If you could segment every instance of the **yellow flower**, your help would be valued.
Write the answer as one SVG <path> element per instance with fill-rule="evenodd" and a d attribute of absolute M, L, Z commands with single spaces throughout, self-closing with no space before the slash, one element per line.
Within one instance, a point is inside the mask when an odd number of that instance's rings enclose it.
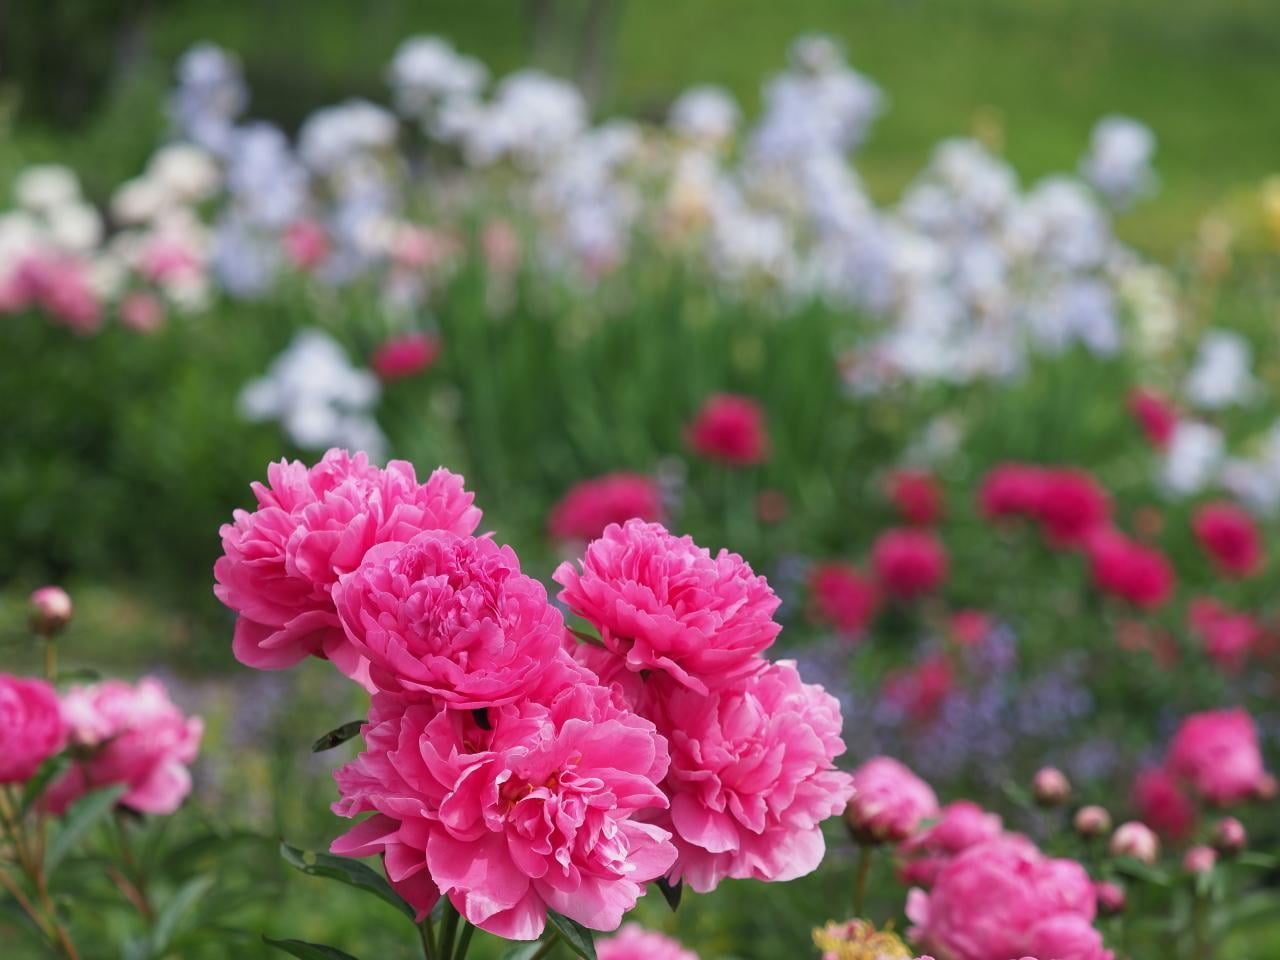
<path fill-rule="evenodd" d="M 830 922 L 823 927 L 814 929 L 812 936 L 815 945 L 823 952 L 824 960 L 911 960 L 913 955 L 900 938 L 888 929 L 877 931 L 874 925 L 864 920 L 855 919 L 842 923 Z"/>

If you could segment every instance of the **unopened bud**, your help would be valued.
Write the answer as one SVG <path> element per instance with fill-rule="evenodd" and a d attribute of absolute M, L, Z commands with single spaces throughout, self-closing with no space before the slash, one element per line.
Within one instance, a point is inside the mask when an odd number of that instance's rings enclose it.
<path fill-rule="evenodd" d="M 1224 817 L 1216 823 L 1212 836 L 1212 844 L 1219 854 L 1226 856 L 1232 856 L 1242 851 L 1247 844 L 1247 833 L 1245 828 L 1239 820 L 1233 817 Z"/>
<path fill-rule="evenodd" d="M 1154 864 L 1159 854 L 1159 840 L 1151 829 L 1141 822 L 1129 821 L 1117 828 L 1111 839 L 1110 849 L 1113 855 L 1119 857 L 1130 857 L 1148 865 Z"/>
<path fill-rule="evenodd" d="M 59 586 L 47 586 L 36 590 L 31 595 L 29 600 L 31 629 L 42 636 L 50 636 L 59 632 L 70 622 L 73 612 L 71 597 Z"/>
<path fill-rule="evenodd" d="M 1217 853 L 1212 847 L 1202 844 L 1191 846 L 1186 852 L 1182 862 L 1183 870 L 1191 874 L 1199 874 L 1206 873 L 1212 870 L 1216 864 L 1217 858 Z"/>
<path fill-rule="evenodd" d="M 1127 904 L 1127 898 L 1124 889 L 1115 883 L 1107 882 L 1100 882 L 1095 884 L 1095 892 L 1099 911 L 1106 915 L 1113 915 L 1123 912 Z"/>
<path fill-rule="evenodd" d="M 1070 796 L 1071 788 L 1069 781 L 1061 771 L 1053 767 L 1043 767 L 1035 774 L 1032 784 L 1032 791 L 1035 801 L 1042 806 L 1059 806 L 1066 802 Z"/>
<path fill-rule="evenodd" d="M 1096 805 L 1088 805 L 1077 811 L 1073 821 L 1074 830 L 1082 837 L 1090 838 L 1102 836 L 1110 832 L 1112 825 L 1112 820 L 1108 811 L 1103 807 Z"/>

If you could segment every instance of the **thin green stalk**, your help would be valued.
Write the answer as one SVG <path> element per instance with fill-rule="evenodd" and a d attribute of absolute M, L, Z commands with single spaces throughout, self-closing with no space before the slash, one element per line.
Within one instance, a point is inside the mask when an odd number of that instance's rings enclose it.
<path fill-rule="evenodd" d="M 450 903 L 446 908 L 446 917 L 439 941 L 439 954 L 440 960 L 454 960 L 453 948 L 459 920 L 459 913 Z"/>
<path fill-rule="evenodd" d="M 862 918 L 868 878 L 872 860 L 873 848 L 871 844 L 860 843 L 854 886 L 853 907 L 853 918 L 857 919 Z"/>
<path fill-rule="evenodd" d="M 52 683 L 56 682 L 57 674 L 57 642 L 51 632 L 45 636 L 45 676 L 48 682 Z"/>
<path fill-rule="evenodd" d="M 549 956 L 559 942 L 559 934 L 552 930 L 550 937 L 543 945 L 529 960 L 542 960 L 546 957 Z"/>
<path fill-rule="evenodd" d="M 434 925 L 429 914 L 422 923 L 418 924 L 418 928 L 424 956 L 425 960 L 436 960 L 436 951 Z"/>
<path fill-rule="evenodd" d="M 475 929 L 474 925 L 468 922 L 464 922 L 463 929 L 457 944 L 453 960 L 465 960 L 471 939 Z"/>

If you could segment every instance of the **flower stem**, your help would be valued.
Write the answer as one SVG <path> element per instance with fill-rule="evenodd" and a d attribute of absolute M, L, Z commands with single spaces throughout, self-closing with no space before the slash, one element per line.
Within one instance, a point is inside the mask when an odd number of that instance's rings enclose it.
<path fill-rule="evenodd" d="M 550 937 L 545 942 L 541 948 L 534 953 L 530 960 L 541 960 L 550 955 L 559 941 L 559 935 L 553 930 Z"/>
<path fill-rule="evenodd" d="M 418 927 L 425 960 L 436 960 L 436 953 L 434 924 L 429 914 Z"/>
<path fill-rule="evenodd" d="M 457 944 L 453 960 L 465 960 L 471 939 L 475 929 L 474 925 L 468 922 L 464 922 L 462 932 Z"/>
<path fill-rule="evenodd" d="M 446 906 L 444 923 L 439 942 L 439 954 L 440 960 L 453 960 L 454 956 L 453 952 L 454 942 L 459 920 L 459 913 L 451 903 Z"/>
<path fill-rule="evenodd" d="M 872 860 L 873 848 L 870 844 L 860 843 L 854 884 L 853 905 L 853 918 L 862 920 L 868 878 Z"/>
<path fill-rule="evenodd" d="M 57 643 L 52 633 L 45 635 L 44 654 L 45 652 L 45 674 L 46 680 L 50 683 L 55 683 L 57 676 Z"/>

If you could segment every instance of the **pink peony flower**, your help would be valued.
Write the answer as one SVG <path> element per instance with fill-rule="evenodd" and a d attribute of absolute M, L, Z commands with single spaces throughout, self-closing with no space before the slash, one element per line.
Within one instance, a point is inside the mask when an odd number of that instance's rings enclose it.
<path fill-rule="evenodd" d="M 61 587 L 51 585 L 36 589 L 29 597 L 30 625 L 35 633 L 45 636 L 56 634 L 65 628 L 73 617 L 73 603 L 68 593 Z"/>
<path fill-rule="evenodd" d="M 587 549 L 579 570 L 566 562 L 555 571 L 554 580 L 563 587 L 559 599 L 598 630 L 605 648 L 624 658 L 629 670 L 661 670 L 700 694 L 735 681 L 763 667 L 757 655 L 772 643 L 781 629 L 772 617 L 780 602 L 763 576 L 756 576 L 742 557 L 724 550 L 714 557 L 687 537 L 675 537 L 659 524 L 631 520 L 622 525 L 610 525 Z"/>
<path fill-rule="evenodd" d="M 437 338 L 427 333 L 417 332 L 393 337 L 386 340 L 375 350 L 370 360 L 370 366 L 383 382 L 389 382 L 410 377 L 430 368 L 439 356 L 440 344 Z"/>
<path fill-rule="evenodd" d="M 1182 869 L 1189 874 L 1211 873 L 1217 863 L 1218 856 L 1213 847 L 1203 844 L 1198 844 L 1190 847 L 1186 850 L 1182 862 Z"/>
<path fill-rule="evenodd" d="M 891 473 L 887 480 L 888 494 L 903 521 L 910 524 L 925 526 L 934 524 L 943 514 L 942 493 L 936 480 L 931 473 L 920 470 L 901 469 Z"/>
<path fill-rule="evenodd" d="M 285 232 L 283 239 L 283 247 L 290 262 L 299 269 L 309 271 L 316 269 L 328 258 L 332 248 L 330 239 L 324 228 L 317 222 L 310 220 L 300 220 L 290 225 Z"/>
<path fill-rule="evenodd" d="M 59 814 L 85 792 L 121 783 L 128 787 L 118 803 L 142 814 L 171 814 L 179 807 L 191 789 L 190 764 L 196 759 L 203 731 L 201 719 L 186 717 L 172 701 L 160 681 L 146 677 L 134 685 L 114 680 L 68 690 L 61 705 L 77 757 L 76 765 L 51 786 L 45 798 L 50 809 Z"/>
<path fill-rule="evenodd" d="M 1159 856 L 1160 844 L 1159 839 L 1150 827 L 1144 823 L 1133 821 L 1120 824 L 1112 836 L 1109 847 L 1112 856 L 1121 857 L 1130 857 L 1148 865 L 1153 865 Z"/>
<path fill-rule="evenodd" d="M 1084 470 L 1075 468 L 1062 468 L 1045 471 L 1041 482 L 1038 499 L 1034 507 L 1035 515 L 1044 527 L 1046 535 L 1054 546 L 1066 548 L 1083 546 L 1092 534 L 1108 525 L 1110 514 L 1110 498 L 1094 477 Z"/>
<path fill-rule="evenodd" d="M 102 308 L 101 303 L 90 282 L 88 264 L 75 257 L 62 254 L 42 254 L 28 257 L 19 264 L 14 282 L 19 303 L 39 306 L 52 319 L 79 334 L 88 334 L 96 331 L 102 324 Z"/>
<path fill-rule="evenodd" d="M 1192 803 L 1183 793 L 1175 779 L 1162 769 L 1154 768 L 1139 772 L 1133 787 L 1133 801 L 1142 822 L 1165 837 L 1175 841 L 1183 839 L 1189 834 L 1195 822 L 1196 812 Z"/>
<path fill-rule="evenodd" d="M 1097 910 L 1094 888 L 1085 870 L 1075 861 L 1045 857 L 1031 842 L 1021 836 L 1008 834 L 967 848 L 941 870 L 931 893 L 915 888 L 909 894 L 906 913 L 914 925 L 909 936 L 949 960 L 1004 960 L 1029 954 L 1061 960 L 1112 960 L 1113 954 L 1104 948 L 1100 934 L 1091 926 Z"/>
<path fill-rule="evenodd" d="M 634 923 L 628 923 L 621 928 L 616 936 L 598 940 L 595 945 L 598 960 L 698 960 L 697 955 L 675 940 L 660 933 L 648 930 Z"/>
<path fill-rule="evenodd" d="M 898 849 L 905 857 L 901 870 L 902 881 L 910 886 L 929 888 L 933 886 L 940 871 L 958 854 L 971 847 L 1000 837 L 1003 833 L 1003 824 L 999 815 L 988 812 L 972 801 L 958 801 L 941 808 L 937 821 L 911 835 Z"/>
<path fill-rule="evenodd" d="M 632 518 L 661 523 L 665 518 L 660 489 L 652 478 L 642 474 L 618 472 L 582 481 L 572 487 L 554 507 L 549 517 L 548 526 L 551 538 L 562 541 L 591 541 L 599 538 L 610 524 L 623 524 Z"/>
<path fill-rule="evenodd" d="M 1169 772 L 1187 783 L 1201 796 L 1212 803 L 1225 806 L 1243 801 L 1254 795 L 1266 775 L 1258 742 L 1256 726 L 1247 712 L 1239 708 L 1194 713 L 1185 719 L 1170 744 L 1167 761 Z"/>
<path fill-rule="evenodd" d="M 1167 601 L 1173 589 L 1174 575 L 1168 560 L 1157 550 L 1129 539 L 1117 531 L 1107 531 L 1093 535 L 1088 545 L 1092 574 L 1095 583 L 1100 590 L 1114 595 L 1142 609 L 1153 609 Z"/>
<path fill-rule="evenodd" d="M 889 530 L 879 536 L 872 547 L 872 567 L 879 583 L 893 596 L 906 600 L 912 600 L 932 591 L 946 578 L 948 567 L 947 555 L 942 544 L 931 531 L 899 528 Z"/>
<path fill-rule="evenodd" d="M 875 584 L 854 567 L 845 564 L 829 563 L 816 566 L 809 580 L 815 619 L 831 624 L 848 637 L 859 637 L 874 615 L 879 602 L 879 593 Z"/>
<path fill-rule="evenodd" d="M 382 855 L 389 880 L 423 918 L 443 892 L 468 921 L 507 939 L 531 940 L 543 933 L 548 907 L 596 930 L 613 930 L 644 891 L 643 884 L 667 873 L 677 856 L 667 831 L 644 820 L 668 805 L 658 785 L 668 768 L 667 744 L 650 723 L 625 709 L 610 691 L 580 679 L 541 701 L 525 700 L 488 709 L 482 724 L 475 714 L 376 694 L 365 731 L 366 750 L 335 774 L 341 796 L 333 811 L 347 817 L 373 812 L 332 844 L 333 853 L 350 856 Z"/>
<path fill-rule="evenodd" d="M 820 864 L 825 851 L 821 822 L 843 811 L 853 790 L 851 777 L 835 768 L 833 759 L 844 752 L 839 704 L 819 686 L 803 684 L 792 661 L 778 661 L 728 687 L 703 695 L 666 678 L 650 678 L 649 685 L 658 687 L 654 710 L 658 728 L 670 741 L 671 767 L 663 787 L 672 801 L 668 823 L 680 854 L 670 878 L 707 893 L 727 877 L 783 882 L 809 873 Z"/>
<path fill-rule="evenodd" d="M 1189 606 L 1188 617 L 1191 628 L 1199 637 L 1205 651 L 1225 673 L 1236 674 L 1241 671 L 1250 653 L 1254 650 L 1262 636 L 1262 627 L 1248 614 L 1233 611 L 1207 596 L 1194 599 Z"/>
<path fill-rule="evenodd" d="M 345 674 L 367 682 L 368 665 L 348 640 L 338 620 L 330 591 L 341 576 L 358 568 L 369 548 L 379 543 L 409 540 L 422 531 L 440 530 L 463 536 L 473 533 L 481 517 L 460 477 L 440 468 L 423 484 L 418 483 L 412 464 L 392 460 L 384 470 L 370 464 L 364 454 L 333 449 L 315 467 L 281 461 L 268 466 L 268 485 L 252 485 L 259 507 L 253 512 L 235 511 L 234 522 L 220 528 L 224 553 L 214 566 L 216 596 L 238 614 L 232 649 L 239 661 L 257 669 L 284 669 L 311 655 L 331 659 Z"/>
<path fill-rule="evenodd" d="M 769 445 L 764 422 L 764 412 L 757 402 L 748 397 L 730 394 L 716 394 L 707 399 L 698 415 L 686 430 L 687 442 L 695 452 L 709 459 L 720 461 L 732 466 L 746 466 L 760 463 L 767 458 Z"/>
<path fill-rule="evenodd" d="M 563 616 L 549 603 L 543 584 L 521 573 L 518 559 L 511 547 L 500 547 L 491 540 L 428 530 L 407 543 L 379 543 L 368 550 L 359 569 L 341 578 L 333 593 L 335 608 L 352 646 L 370 662 L 370 678 L 374 685 L 389 692 L 426 693 L 457 709 L 475 709 L 505 704 L 526 694 L 560 650 L 564 635 Z"/>
<path fill-rule="evenodd" d="M 163 326 L 165 319 L 164 306 L 158 297 L 151 293 L 142 291 L 135 291 L 124 297 L 119 306 L 120 319 L 125 326 L 136 332 L 146 334 L 154 333 Z"/>
<path fill-rule="evenodd" d="M 40 765 L 63 748 L 67 733 L 56 692 L 51 685 L 42 680 L 0 673 L 0 784 L 23 783 L 32 777 Z"/>
<path fill-rule="evenodd" d="M 990 519 L 1011 516 L 1031 516 L 1036 513 L 1045 483 L 1047 471 L 1038 466 L 1015 463 L 1005 463 L 992 468 L 985 476 L 979 492 L 979 504 L 984 515 Z"/>
<path fill-rule="evenodd" d="M 901 843 L 916 833 L 922 821 L 938 816 L 939 810 L 937 798 L 931 787 L 903 764 L 893 758 L 881 756 L 866 761 L 853 774 L 854 793 L 845 814 L 847 822 L 862 843 Z"/>
<path fill-rule="evenodd" d="M 1130 392 L 1127 403 L 1130 413 L 1138 423 L 1150 444 L 1156 449 L 1162 451 L 1168 448 L 1178 422 L 1178 413 L 1165 397 L 1156 391 L 1144 388 L 1136 388 Z"/>
<path fill-rule="evenodd" d="M 1202 547 L 1210 554 L 1218 570 L 1223 576 L 1244 578 L 1259 572 L 1265 561 L 1259 532 L 1253 517 L 1240 507 L 1228 502 L 1216 502 L 1204 505 L 1197 510 L 1192 521 L 1193 530 Z"/>

